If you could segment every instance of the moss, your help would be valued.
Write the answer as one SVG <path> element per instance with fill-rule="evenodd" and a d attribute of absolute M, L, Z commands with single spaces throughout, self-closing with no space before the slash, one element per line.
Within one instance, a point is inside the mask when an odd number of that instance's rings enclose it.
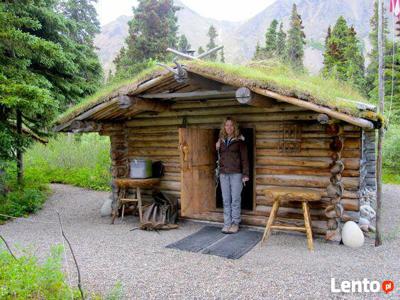
<path fill-rule="evenodd" d="M 67 122 L 77 116 L 99 104 L 100 104 L 109 100 L 117 94 L 121 90 L 126 90 L 135 89 L 138 84 L 149 80 L 153 78 L 161 75 L 162 67 L 155 65 L 137 74 L 135 77 L 114 82 L 112 82 L 102 87 L 101 89 L 91 96 L 86 98 L 78 104 L 72 107 L 57 117 L 54 123 L 61 124 Z"/>
<path fill-rule="evenodd" d="M 375 113 L 367 111 L 360 111 L 357 107 L 357 102 L 370 103 L 349 85 L 332 79 L 327 79 L 320 76 L 311 76 L 305 72 L 302 73 L 296 72 L 287 66 L 275 61 L 267 61 L 253 62 L 245 66 L 206 61 L 182 61 L 188 71 L 196 72 L 218 78 L 223 82 L 237 87 L 241 86 L 256 87 L 273 91 L 282 95 L 294 97 L 336 110 L 353 116 L 360 117 L 376 121 L 382 118 Z M 133 92 L 141 82 L 149 80 L 167 72 L 161 67 L 155 66 L 147 69 L 131 79 L 116 83 L 106 86 L 94 95 L 86 99 L 82 102 L 64 113 L 56 120 L 57 124 L 65 123 L 82 113 L 101 103 L 105 102 L 116 96 L 118 92 L 122 93 Z"/>

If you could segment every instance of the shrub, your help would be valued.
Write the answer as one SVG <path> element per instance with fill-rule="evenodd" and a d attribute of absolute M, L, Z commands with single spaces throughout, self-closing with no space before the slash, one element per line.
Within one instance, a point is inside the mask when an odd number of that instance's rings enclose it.
<path fill-rule="evenodd" d="M 36 176 L 43 177 L 46 182 L 71 184 L 77 186 L 98 190 L 109 190 L 111 177 L 110 170 L 110 157 L 109 152 L 110 146 L 108 138 L 100 136 L 96 134 L 87 134 L 79 136 L 61 134 L 50 140 L 48 145 L 37 144 L 27 151 L 25 161 L 27 176 Z"/>
<path fill-rule="evenodd" d="M 383 178 L 385 183 L 400 183 L 400 125 L 392 125 L 385 135 L 383 147 L 383 163 L 384 173 Z"/>

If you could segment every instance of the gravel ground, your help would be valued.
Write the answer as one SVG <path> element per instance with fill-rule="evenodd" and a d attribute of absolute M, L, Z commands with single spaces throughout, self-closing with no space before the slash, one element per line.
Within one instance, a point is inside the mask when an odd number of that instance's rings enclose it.
<path fill-rule="evenodd" d="M 265 298 L 273 299 L 372 298 L 377 299 L 393 297 L 399 298 L 400 292 L 400 262 L 399 258 L 400 238 L 400 207 L 399 202 L 400 186 L 390 185 L 384 186 L 384 245 L 375 249 L 373 239 L 367 238 L 364 247 L 360 249 L 353 249 L 340 245 L 328 243 L 320 238 L 314 239 L 315 249 L 314 254 L 307 250 L 305 237 L 301 235 L 282 233 L 273 234 L 263 248 L 257 245 L 239 260 L 231 260 L 215 256 L 188 252 L 164 248 L 168 244 L 178 240 L 200 229 L 205 224 L 191 221 L 181 222 L 179 229 L 157 233 L 131 229 L 137 226 L 137 217 L 128 216 L 122 221 L 118 218 L 114 226 L 109 225 L 111 219 L 100 217 L 99 209 L 109 194 L 63 185 L 52 185 L 53 193 L 41 211 L 25 219 L 18 219 L 0 226 L 0 232 L 18 253 L 18 248 L 30 246 L 40 258 L 48 255 L 50 246 L 61 243 L 56 211 L 61 213 L 65 232 L 72 243 L 80 266 L 84 288 L 105 294 L 119 281 L 122 285 L 126 299 L 180 299 L 184 298 L 255 299 Z M 331 278 L 335 278 L 336 282 L 344 280 L 395 280 L 395 291 L 387 296 L 382 292 L 374 294 L 361 293 L 349 294 L 332 294 L 330 290 Z M 76 276 L 70 256 L 68 269 L 74 284 Z"/>

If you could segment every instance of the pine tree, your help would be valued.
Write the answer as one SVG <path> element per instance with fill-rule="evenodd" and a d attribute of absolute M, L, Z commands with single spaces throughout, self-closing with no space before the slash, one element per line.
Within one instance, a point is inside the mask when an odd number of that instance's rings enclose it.
<path fill-rule="evenodd" d="M 259 41 L 257 41 L 256 48 L 253 58 L 253 60 L 260 60 L 261 58 L 262 49 L 260 45 Z"/>
<path fill-rule="evenodd" d="M 207 35 L 209 38 L 209 42 L 207 45 L 207 51 L 208 51 L 216 47 L 217 47 L 217 45 L 215 41 L 218 35 L 216 30 L 214 26 L 212 25 L 211 25 L 208 31 Z M 217 59 L 217 54 L 215 51 L 208 56 L 209 58 L 209 60 L 214 61 Z"/>
<path fill-rule="evenodd" d="M 266 57 L 264 58 L 271 58 L 275 56 L 277 52 L 277 30 L 278 22 L 275 18 L 271 23 L 265 35 L 265 48 L 264 52 Z"/>
<path fill-rule="evenodd" d="M 184 53 L 189 50 L 190 50 L 191 46 L 188 41 L 185 35 L 183 33 L 180 37 L 178 45 L 178 50 Z"/>
<path fill-rule="evenodd" d="M 129 34 L 125 41 L 126 45 L 124 51 L 120 51 L 119 56 L 117 58 L 118 64 L 116 67 L 116 77 L 127 77 L 132 75 L 152 64 L 152 60 L 165 61 L 171 58 L 171 55 L 166 52 L 166 48 L 176 48 L 177 42 L 177 31 L 178 29 L 176 12 L 180 9 L 174 5 L 173 0 L 139 0 L 136 8 L 133 8 L 133 18 L 129 23 Z"/>
<path fill-rule="evenodd" d="M 205 52 L 205 50 L 200 46 L 197 51 L 197 55 L 199 55 Z"/>
<path fill-rule="evenodd" d="M 22 128 L 26 127 L 38 135 L 45 135 L 52 120 L 56 114 L 58 107 L 72 102 L 72 99 L 79 100 L 84 94 L 82 87 L 82 80 L 77 62 L 76 42 L 70 38 L 71 32 L 68 26 L 70 22 L 61 14 L 57 10 L 57 1 L 45 0 L 20 1 L 0 2 L 0 138 L 0 159 L 5 160 L 17 159 L 19 179 L 20 183 L 22 178 L 22 153 L 32 140 L 27 136 L 22 134 Z"/>
<path fill-rule="evenodd" d="M 95 35 L 100 33 L 100 24 L 97 18 L 97 12 L 92 2 L 96 2 L 98 0 L 63 0 L 60 5 L 62 14 L 68 19 L 69 35 L 70 39 L 74 41 L 70 50 L 74 53 L 76 63 L 78 67 L 81 80 L 81 87 L 84 96 L 94 93 L 102 83 L 103 77 L 102 67 L 98 57 L 95 51 L 94 40 Z M 74 103 L 80 99 L 75 99 Z M 70 103 L 66 103 L 67 107 Z"/>
<path fill-rule="evenodd" d="M 225 62 L 224 47 L 223 49 L 222 47 L 220 54 L 220 62 L 225 63 Z"/>
<path fill-rule="evenodd" d="M 287 49 L 287 58 L 291 66 L 296 69 L 302 70 L 304 69 L 303 60 L 304 55 L 305 35 L 301 17 L 297 12 L 297 8 L 296 4 L 293 4 L 291 16 L 290 21 L 290 28 L 288 32 Z"/>
<path fill-rule="evenodd" d="M 283 24 L 281 21 L 280 25 L 279 30 L 277 34 L 277 40 L 276 53 L 278 57 L 282 60 L 285 60 L 286 54 L 286 34 L 283 29 Z"/>
<path fill-rule="evenodd" d="M 364 57 L 362 53 L 360 44 L 354 27 L 348 27 L 346 20 L 341 15 L 338 19 L 335 25 L 332 29 L 328 28 L 327 36 L 325 42 L 324 65 L 322 73 L 325 77 L 333 77 L 339 80 L 351 83 L 361 91 L 365 91 L 364 62 Z"/>

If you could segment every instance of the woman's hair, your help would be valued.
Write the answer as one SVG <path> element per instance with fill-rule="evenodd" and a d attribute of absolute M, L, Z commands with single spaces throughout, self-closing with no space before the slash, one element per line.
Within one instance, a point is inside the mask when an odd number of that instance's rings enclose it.
<path fill-rule="evenodd" d="M 226 117 L 222 124 L 221 125 L 219 135 L 219 137 L 223 139 L 227 138 L 228 135 L 225 130 L 225 125 L 227 121 L 231 121 L 234 127 L 234 131 L 233 135 L 235 138 L 239 137 L 240 133 L 239 128 L 239 126 L 236 120 L 231 117 Z"/>

